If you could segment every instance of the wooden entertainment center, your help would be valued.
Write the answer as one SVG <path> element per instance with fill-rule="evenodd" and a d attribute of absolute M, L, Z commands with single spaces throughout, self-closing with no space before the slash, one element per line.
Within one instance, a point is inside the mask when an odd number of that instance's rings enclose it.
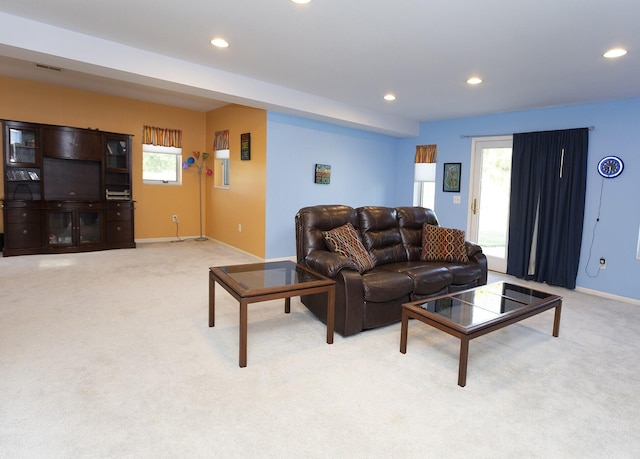
<path fill-rule="evenodd" d="M 60 126 L 2 120 L 3 129 L 4 187 L 3 207 L 4 229 L 3 256 L 50 253 L 66 253 L 135 247 L 134 236 L 134 204 L 131 193 L 131 135 Z"/>

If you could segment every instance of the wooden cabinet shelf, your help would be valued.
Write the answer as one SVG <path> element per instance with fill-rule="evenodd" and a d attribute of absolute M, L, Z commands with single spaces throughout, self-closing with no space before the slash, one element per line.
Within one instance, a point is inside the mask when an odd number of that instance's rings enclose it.
<path fill-rule="evenodd" d="M 131 191 L 131 135 L 76 128 L 11 121 L 3 121 L 4 192 L 3 205 L 4 229 L 4 256 L 44 253 L 59 253 L 134 247 L 134 204 Z"/>

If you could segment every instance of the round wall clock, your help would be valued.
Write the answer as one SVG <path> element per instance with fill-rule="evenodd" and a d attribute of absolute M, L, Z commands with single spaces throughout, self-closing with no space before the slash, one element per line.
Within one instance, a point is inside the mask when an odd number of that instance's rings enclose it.
<path fill-rule="evenodd" d="M 618 176 L 622 173 L 624 166 L 623 161 L 619 157 L 613 156 L 608 156 L 601 159 L 598 164 L 597 168 L 600 175 L 606 178 L 613 178 Z"/>

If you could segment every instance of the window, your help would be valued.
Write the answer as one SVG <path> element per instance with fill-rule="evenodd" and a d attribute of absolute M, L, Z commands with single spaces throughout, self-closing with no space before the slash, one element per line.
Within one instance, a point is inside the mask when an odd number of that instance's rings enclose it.
<path fill-rule="evenodd" d="M 435 182 L 414 182 L 417 189 L 416 193 L 419 199 L 414 199 L 414 205 L 416 205 L 430 209 L 435 211 Z"/>
<path fill-rule="evenodd" d="M 230 184 L 229 171 L 229 165 L 230 151 L 227 149 L 224 149 L 215 151 L 214 182 L 214 187 L 228 189 Z"/>
<path fill-rule="evenodd" d="M 434 210 L 435 204 L 435 191 L 436 169 L 436 162 L 416 162 L 414 166 L 414 205 L 423 207 Z"/>
<path fill-rule="evenodd" d="M 181 185 L 182 160 L 182 148 L 158 146 L 158 145 L 143 144 L 143 183 L 148 184 L 173 185 Z"/>

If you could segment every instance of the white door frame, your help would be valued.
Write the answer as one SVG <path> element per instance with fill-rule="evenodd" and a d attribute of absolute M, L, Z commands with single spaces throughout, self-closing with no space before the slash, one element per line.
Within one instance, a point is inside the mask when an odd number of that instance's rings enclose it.
<path fill-rule="evenodd" d="M 479 217 L 482 206 L 480 200 L 481 174 L 482 172 L 481 149 L 490 147 L 503 148 L 507 146 L 512 147 L 513 135 L 506 135 L 504 136 L 496 136 L 476 137 L 472 138 L 471 147 L 470 176 L 469 199 L 468 198 L 469 206 L 467 222 L 467 238 L 471 241 L 477 243 L 478 239 L 479 223 Z M 506 254 L 504 259 L 492 256 L 485 253 L 490 270 L 504 273 L 506 270 Z"/>

